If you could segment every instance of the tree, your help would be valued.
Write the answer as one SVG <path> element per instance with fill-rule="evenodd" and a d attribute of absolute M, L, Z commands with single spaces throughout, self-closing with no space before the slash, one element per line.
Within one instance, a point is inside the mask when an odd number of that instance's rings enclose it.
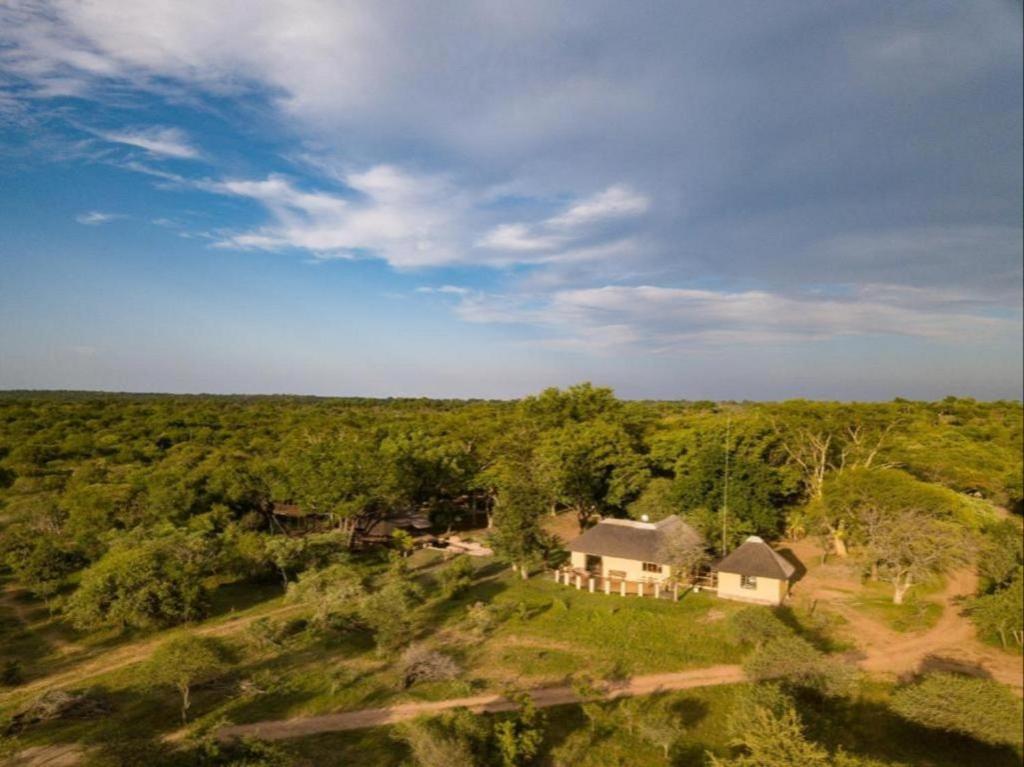
<path fill-rule="evenodd" d="M 871 536 L 868 554 L 878 567 L 879 577 L 893 584 L 893 604 L 902 604 L 908 590 L 927 577 L 944 573 L 953 567 L 966 561 L 968 542 L 962 528 L 954 523 L 939 520 L 913 509 L 905 509 L 878 519 Z"/>
<path fill-rule="evenodd" d="M 666 701 L 656 697 L 646 697 L 640 699 L 641 703 L 638 711 L 634 715 L 635 728 L 640 737 L 644 740 L 661 749 L 666 762 L 670 762 L 670 752 L 672 747 L 682 735 L 683 729 L 680 717 L 674 712 Z"/>
<path fill-rule="evenodd" d="M 216 638 L 185 634 L 167 641 L 156 650 L 148 662 L 149 675 L 155 684 L 175 686 L 181 696 L 181 721 L 186 723 L 191 701 L 191 690 L 197 685 L 211 681 L 224 673 L 228 665 L 228 654 L 225 646 Z"/>
<path fill-rule="evenodd" d="M 411 631 L 411 612 L 413 604 L 412 595 L 400 582 L 394 581 L 385 584 L 382 588 L 366 597 L 360 607 L 360 618 L 372 630 L 379 654 L 384 654 L 398 647 L 408 641 Z"/>
<path fill-rule="evenodd" d="M 544 496 L 528 475 L 522 474 L 508 475 L 499 490 L 494 513 L 494 527 L 491 533 L 491 542 L 497 554 L 511 563 L 514 570 L 518 570 L 524 579 L 528 576 L 529 566 L 537 560 L 548 547 L 548 540 L 540 526 L 540 520 L 546 509 Z"/>
<path fill-rule="evenodd" d="M 576 513 L 582 531 L 595 516 L 624 509 L 642 490 L 648 478 L 648 469 L 634 439 L 622 424 L 595 420 L 584 422 L 572 422 L 546 436 L 536 450 L 537 471 L 542 483 L 559 502 Z"/>
<path fill-rule="evenodd" d="M 744 751 L 738 758 L 724 761 L 711 757 L 711 763 L 717 767 L 815 767 L 833 767 L 828 751 L 807 739 L 801 719 L 792 700 L 775 685 L 757 685 L 735 707 L 729 721 L 729 730 L 733 738 L 732 743 Z"/>
<path fill-rule="evenodd" d="M 629 504 L 627 511 L 631 519 L 640 520 L 646 517 L 650 521 L 658 521 L 680 511 L 681 505 L 672 480 L 665 477 L 655 477 L 649 481 L 637 499 Z"/>
<path fill-rule="evenodd" d="M 1018 567 L 1012 581 L 1004 588 L 976 598 L 970 606 L 970 615 L 982 633 L 991 636 L 998 636 L 1004 649 L 1008 647 L 1011 639 L 1018 647 L 1024 647 L 1024 568 Z"/>
<path fill-rule="evenodd" d="M 469 588 L 473 581 L 475 570 L 471 558 L 465 555 L 459 555 L 446 567 L 438 574 L 442 593 L 445 598 L 452 598 Z"/>
<path fill-rule="evenodd" d="M 281 577 L 284 588 L 287 589 L 289 584 L 289 571 L 299 570 L 305 564 L 309 543 L 308 538 L 296 538 L 285 536 L 273 536 L 264 539 L 264 547 L 266 556 L 278 571 Z"/>
<path fill-rule="evenodd" d="M 1006 687 L 992 680 L 942 673 L 934 673 L 926 676 L 920 681 L 897 690 L 892 699 L 892 709 L 910 721 L 932 728 L 961 733 L 986 743 L 1020 745 L 1022 741 L 1021 722 L 1024 715 L 1020 700 Z"/>
<path fill-rule="evenodd" d="M 354 616 L 359 609 L 360 603 L 366 593 L 359 575 L 351 566 L 343 564 L 335 564 L 320 570 L 308 571 L 301 574 L 296 582 L 289 584 L 287 594 L 289 600 L 303 603 L 311 607 L 311 624 L 323 630 L 340 618 Z"/>
<path fill-rule="evenodd" d="M 55 537 L 44 535 L 26 528 L 4 531 L 10 536 L 4 547 L 6 551 L 5 562 L 17 579 L 35 595 L 45 599 L 54 596 L 69 576 L 86 562 L 80 552 Z"/>
<path fill-rule="evenodd" d="M 993 591 L 1009 584 L 1016 576 L 1024 562 L 1024 538 L 1020 521 L 1010 518 L 991 525 L 986 529 L 980 548 L 978 560 L 978 571 L 984 582 L 982 587 L 988 591 Z"/>
<path fill-rule="evenodd" d="M 83 572 L 79 587 L 68 601 L 66 611 L 72 622 L 80 628 L 95 628 L 105 626 L 144 628 L 163 627 L 200 618 L 206 613 L 207 593 L 203 582 L 212 561 L 207 543 L 199 536 L 172 531 L 147 539 L 142 533 L 125 536 L 114 544 L 106 555 Z"/>
<path fill-rule="evenodd" d="M 513 697 L 519 706 L 515 715 L 498 723 L 494 730 L 503 767 L 520 767 L 531 763 L 538 755 L 543 738 L 544 717 L 528 694 L 524 693 Z"/>
<path fill-rule="evenodd" d="M 680 579 L 687 579 L 702 566 L 709 558 L 703 538 L 685 522 L 670 527 L 665 531 L 663 555 L 666 563 L 670 566 L 673 574 Z"/>

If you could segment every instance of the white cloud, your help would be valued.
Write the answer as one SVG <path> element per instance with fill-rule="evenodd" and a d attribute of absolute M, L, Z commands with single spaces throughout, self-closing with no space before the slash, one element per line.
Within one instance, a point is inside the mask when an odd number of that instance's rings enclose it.
<path fill-rule="evenodd" d="M 488 232 L 477 242 L 477 246 L 499 250 L 517 252 L 531 252 L 551 250 L 559 246 L 565 242 L 565 238 L 561 236 L 536 234 L 529 227 L 523 223 L 499 225 Z"/>
<path fill-rule="evenodd" d="M 96 134 L 107 141 L 140 148 L 154 155 L 179 159 L 197 159 L 201 154 L 189 141 L 185 132 L 177 128 L 152 127 L 148 128 L 129 129 L 113 132 L 100 132 Z"/>
<path fill-rule="evenodd" d="M 735 292 L 649 286 L 607 286 L 598 288 L 561 290 L 545 295 L 495 295 L 476 292 L 461 294 L 454 308 L 458 316 L 469 322 L 528 324 L 545 330 L 550 336 L 537 342 L 552 348 L 598 351 L 632 347 L 668 351 L 691 345 L 741 345 L 823 340 L 843 336 L 909 336 L 941 341 L 966 340 L 985 337 L 1017 327 L 1014 322 L 956 308 L 962 301 L 961 297 L 882 285 L 836 297 L 792 296 L 756 290 Z"/>
<path fill-rule="evenodd" d="M 481 213 L 477 206 L 488 198 L 457 186 L 451 179 L 438 175 L 415 174 L 391 165 L 378 165 L 359 172 L 350 171 L 336 174 L 346 191 L 305 191 L 294 180 L 276 173 L 261 179 L 231 179 L 190 182 L 205 191 L 250 199 L 262 205 L 270 215 L 270 223 L 252 230 L 227 234 L 220 238 L 220 247 L 271 250 L 294 248 L 308 251 L 321 259 L 374 255 L 401 269 L 463 264 L 498 267 L 511 265 L 622 259 L 636 252 L 638 243 L 626 236 L 605 241 L 605 232 L 589 230 L 586 223 L 627 214 L 620 205 L 609 204 L 605 213 L 587 210 L 602 194 L 571 206 L 567 212 L 579 218 L 574 231 L 559 235 L 534 235 L 525 224 L 502 225 L 482 236 L 474 235 Z M 172 176 L 173 181 L 183 182 L 182 177 Z M 584 213 L 571 213 L 580 207 Z"/>
<path fill-rule="evenodd" d="M 618 184 L 609 187 L 600 193 L 573 205 L 563 213 L 546 221 L 547 226 L 563 229 L 572 229 L 616 219 L 636 216 L 645 213 L 651 204 L 648 198 L 635 192 L 626 185 Z"/>
<path fill-rule="evenodd" d="M 256 230 L 234 234 L 221 239 L 221 246 L 270 250 L 293 248 L 308 250 L 320 258 L 351 258 L 365 251 L 383 259 L 397 269 L 441 265 L 461 261 L 466 256 L 458 240 L 462 227 L 461 219 L 469 204 L 468 199 L 442 177 L 416 176 L 390 166 L 375 166 L 364 172 L 350 173 L 344 177 L 345 184 L 353 192 L 352 196 L 320 191 L 303 191 L 285 176 L 272 175 L 263 180 L 229 180 L 203 183 L 203 188 L 216 193 L 249 198 L 263 205 L 270 214 L 273 222 Z"/>
<path fill-rule="evenodd" d="M 477 241 L 477 247 L 515 253 L 550 253 L 547 257 L 523 260 L 542 261 L 578 260 L 602 256 L 601 250 L 607 243 L 593 244 L 594 237 L 606 239 L 609 234 L 607 226 L 626 219 L 634 218 L 646 212 L 650 205 L 650 200 L 624 184 L 615 184 L 592 196 L 572 203 L 562 212 L 533 224 L 519 223 L 502 224 L 493 228 Z M 590 247 L 580 247 L 584 242 L 590 242 Z"/>
<path fill-rule="evenodd" d="M 75 216 L 75 220 L 80 224 L 91 226 L 95 226 L 105 224 L 118 219 L 125 218 L 123 214 L 112 213 L 97 211 L 88 211 Z"/>

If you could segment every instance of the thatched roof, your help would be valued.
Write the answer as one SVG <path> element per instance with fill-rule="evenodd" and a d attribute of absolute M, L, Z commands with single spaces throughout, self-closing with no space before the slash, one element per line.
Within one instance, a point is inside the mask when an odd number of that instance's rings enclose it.
<path fill-rule="evenodd" d="M 795 571 L 794 565 L 781 556 L 759 537 L 751 535 L 742 545 L 720 561 L 715 568 L 720 572 L 734 573 L 742 575 L 787 580 L 792 577 Z"/>
<path fill-rule="evenodd" d="M 616 519 L 604 519 L 568 544 L 569 551 L 614 557 L 665 565 L 671 558 L 669 550 L 683 542 L 700 543 L 700 534 L 674 514 L 656 523 Z"/>

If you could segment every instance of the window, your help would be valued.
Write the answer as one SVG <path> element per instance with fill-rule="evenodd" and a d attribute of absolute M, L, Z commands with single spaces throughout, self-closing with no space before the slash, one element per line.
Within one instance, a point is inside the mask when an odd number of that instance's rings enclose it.
<path fill-rule="evenodd" d="M 745 575 L 741 575 L 740 584 L 742 588 L 746 589 L 757 590 L 757 580 L 756 576 Z"/>
<path fill-rule="evenodd" d="M 662 566 L 654 563 L 645 562 L 641 565 L 644 572 L 661 574 L 663 570 Z"/>

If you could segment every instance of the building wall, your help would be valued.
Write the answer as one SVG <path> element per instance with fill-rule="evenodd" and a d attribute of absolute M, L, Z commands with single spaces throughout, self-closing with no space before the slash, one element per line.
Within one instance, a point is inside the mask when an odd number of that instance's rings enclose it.
<path fill-rule="evenodd" d="M 664 565 L 660 574 L 643 571 L 643 561 L 606 556 L 602 556 L 602 577 L 610 577 L 612 571 L 623 573 L 626 580 L 635 581 L 649 581 L 666 580 L 671 576 L 671 566 Z M 584 570 L 586 566 L 586 554 L 581 552 L 571 552 L 571 562 L 573 569 Z"/>
<path fill-rule="evenodd" d="M 741 583 L 741 575 L 734 573 L 719 572 L 717 578 L 718 589 L 717 593 L 719 597 L 729 599 L 774 605 L 781 604 L 788 592 L 789 581 L 763 577 L 757 577 L 756 589 L 742 588 Z"/>

